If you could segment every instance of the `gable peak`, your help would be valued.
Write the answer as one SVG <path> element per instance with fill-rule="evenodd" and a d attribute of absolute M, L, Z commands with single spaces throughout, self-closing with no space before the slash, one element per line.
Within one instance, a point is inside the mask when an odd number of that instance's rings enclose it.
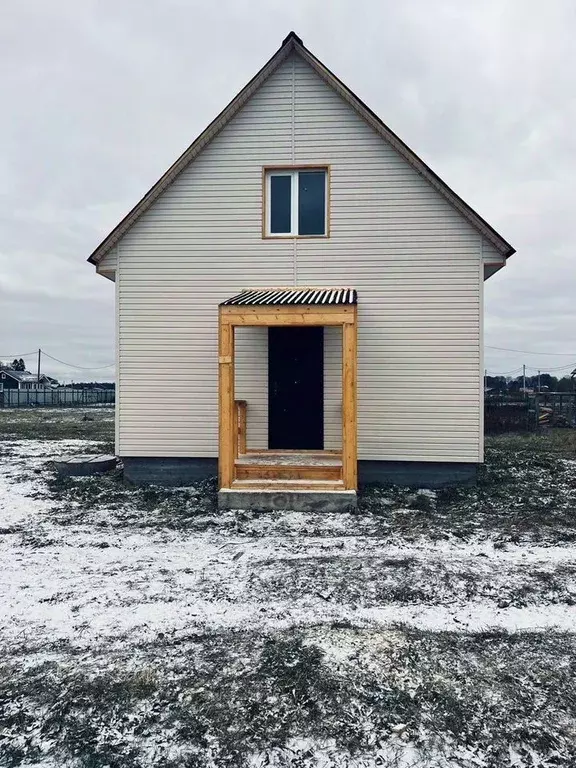
<path fill-rule="evenodd" d="M 97 266 L 107 252 L 117 244 L 124 234 L 158 197 L 237 113 L 254 93 L 289 55 L 294 51 L 354 110 L 421 175 L 482 234 L 506 257 L 515 252 L 512 246 L 469 206 L 418 157 L 400 138 L 383 123 L 377 115 L 304 46 L 302 39 L 292 30 L 284 39 L 281 46 L 261 69 L 188 148 L 92 253 L 88 260 Z"/>
<path fill-rule="evenodd" d="M 304 45 L 302 40 L 294 31 L 290 31 L 288 35 L 284 39 L 282 42 L 282 47 L 289 43 L 293 41 L 297 43 L 302 46 Z"/>

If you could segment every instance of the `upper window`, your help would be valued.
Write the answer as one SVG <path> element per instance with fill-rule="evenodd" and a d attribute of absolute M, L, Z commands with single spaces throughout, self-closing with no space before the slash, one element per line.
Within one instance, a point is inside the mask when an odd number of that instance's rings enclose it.
<path fill-rule="evenodd" d="M 266 172 L 266 236 L 327 236 L 327 170 L 323 168 L 318 169 L 270 170 Z"/>

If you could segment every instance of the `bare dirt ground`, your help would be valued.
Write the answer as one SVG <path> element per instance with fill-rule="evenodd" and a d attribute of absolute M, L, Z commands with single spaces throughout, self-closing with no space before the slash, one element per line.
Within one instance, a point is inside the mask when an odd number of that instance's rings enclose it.
<path fill-rule="evenodd" d="M 567 429 L 540 436 L 491 439 L 478 486 L 434 492 L 378 487 L 364 488 L 356 515 L 304 515 L 283 510 L 273 513 L 216 512 L 214 481 L 184 489 L 126 488 L 120 475 L 58 480 L 49 461 L 65 453 L 110 451 L 113 414 L 109 409 L 0 411 L 0 765 L 87 768 L 315 766 L 480 767 L 576 766 L 576 435 Z"/>

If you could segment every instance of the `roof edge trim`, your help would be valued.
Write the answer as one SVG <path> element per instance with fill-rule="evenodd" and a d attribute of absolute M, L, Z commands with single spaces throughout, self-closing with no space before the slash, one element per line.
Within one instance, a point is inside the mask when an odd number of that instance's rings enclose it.
<path fill-rule="evenodd" d="M 295 37 L 292 32 L 283 45 L 265 64 L 248 83 L 216 117 L 170 167 L 98 246 L 86 260 L 96 266 L 131 226 L 152 204 L 160 195 L 205 147 L 224 127 L 246 103 L 252 95 L 268 78 L 275 70 L 289 55 L 295 47 Z"/>
<path fill-rule="evenodd" d="M 516 252 L 512 245 L 505 240 L 488 222 L 475 211 L 445 182 L 394 132 L 386 125 L 376 113 L 372 110 L 332 72 L 306 48 L 299 43 L 295 43 L 295 49 L 326 83 L 330 86 L 367 122 L 421 175 L 457 209 L 478 230 L 507 258 Z"/>

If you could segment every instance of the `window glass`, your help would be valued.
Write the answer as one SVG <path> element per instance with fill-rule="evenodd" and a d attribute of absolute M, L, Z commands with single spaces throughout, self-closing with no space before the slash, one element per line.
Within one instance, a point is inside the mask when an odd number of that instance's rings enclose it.
<path fill-rule="evenodd" d="M 325 171 L 300 171 L 298 177 L 298 195 L 299 199 L 298 212 L 298 234 L 303 235 L 324 235 L 326 231 L 326 217 L 325 202 L 326 176 Z"/>
<path fill-rule="evenodd" d="M 270 180 L 270 234 L 291 233 L 291 189 L 292 179 L 290 175 L 271 175 Z"/>

